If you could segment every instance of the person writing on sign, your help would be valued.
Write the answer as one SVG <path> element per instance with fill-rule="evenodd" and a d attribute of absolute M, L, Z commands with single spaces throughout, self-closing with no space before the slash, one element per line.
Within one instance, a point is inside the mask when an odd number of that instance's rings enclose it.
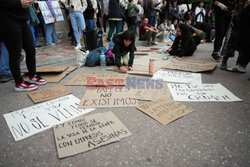
<path fill-rule="evenodd" d="M 33 37 L 31 31 L 27 22 L 29 15 L 28 7 L 32 6 L 34 0 L 0 0 L 0 17 L 2 23 L 0 27 L 0 41 L 4 42 L 9 53 L 9 64 L 11 72 L 15 81 L 15 86 L 14 91 L 29 91 L 37 89 L 36 84 L 42 85 L 48 83 L 36 74 L 36 69 L 35 46 L 33 41 Z M 20 57 L 22 47 L 26 54 L 26 63 L 29 73 L 29 82 L 24 81 L 20 69 Z"/>
<path fill-rule="evenodd" d="M 119 34 L 112 39 L 112 40 L 114 43 L 114 47 L 112 50 L 112 51 L 115 56 L 115 61 L 118 68 L 120 72 L 125 73 L 128 71 L 132 71 L 133 62 L 134 58 L 134 52 L 136 49 L 135 44 L 135 40 L 134 31 L 131 29 Z M 129 67 L 127 68 L 125 68 L 124 65 L 127 66 Z"/>

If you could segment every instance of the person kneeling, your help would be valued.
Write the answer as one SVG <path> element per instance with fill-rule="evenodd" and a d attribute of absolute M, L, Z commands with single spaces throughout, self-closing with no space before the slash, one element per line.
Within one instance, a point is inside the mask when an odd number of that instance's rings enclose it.
<path fill-rule="evenodd" d="M 147 41 L 146 46 L 150 46 L 151 44 L 155 45 L 159 44 L 155 41 L 156 35 L 158 32 L 158 30 L 150 25 L 149 23 L 148 25 L 148 20 L 149 19 L 145 18 L 144 17 L 143 22 L 140 26 L 139 33 L 139 40 L 145 40 Z"/>
<path fill-rule="evenodd" d="M 130 30 L 128 30 L 124 32 L 119 34 L 113 38 L 114 46 L 114 47 L 112 50 L 112 51 L 115 56 L 115 61 L 118 68 L 120 72 L 125 73 L 132 70 L 133 63 L 134 57 L 134 51 L 136 50 L 135 43 L 135 39 L 134 32 Z M 127 66 L 129 67 L 127 68 L 125 68 L 124 65 Z"/>
<path fill-rule="evenodd" d="M 179 57 L 186 56 L 192 56 L 196 49 L 197 48 L 195 43 L 192 37 L 192 35 L 189 30 L 190 30 L 188 26 L 181 23 L 177 29 L 177 36 L 174 41 L 173 46 L 169 49 L 166 51 L 171 55 L 175 55 Z"/>

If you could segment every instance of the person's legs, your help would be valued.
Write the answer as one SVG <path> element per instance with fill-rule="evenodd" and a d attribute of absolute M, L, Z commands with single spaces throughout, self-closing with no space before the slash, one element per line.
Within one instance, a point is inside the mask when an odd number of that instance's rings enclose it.
<path fill-rule="evenodd" d="M 53 22 L 53 25 L 52 34 L 53 40 L 55 44 L 60 42 L 60 40 L 58 40 L 55 29 L 54 24 Z"/>
<path fill-rule="evenodd" d="M 76 41 L 77 45 L 80 45 L 80 36 L 78 30 L 77 19 L 76 12 L 70 12 L 69 14 L 72 26 L 74 33 L 74 34 Z"/>
<path fill-rule="evenodd" d="M 121 33 L 119 32 L 124 32 L 122 30 L 123 26 L 123 22 L 125 21 L 119 20 L 121 21 L 116 21 L 116 34 Z"/>
<path fill-rule="evenodd" d="M 40 22 L 39 26 L 41 31 L 44 38 L 45 39 L 46 38 L 45 27 L 45 23 L 44 19 L 42 15 L 39 15 L 38 18 Z"/>
<path fill-rule="evenodd" d="M 51 24 L 45 24 L 46 39 L 46 45 L 53 45 L 54 44 L 52 40 L 53 25 L 53 23 L 49 23 Z"/>
<path fill-rule="evenodd" d="M 2 43 L 1 48 L 0 64 L 0 75 L 8 75 L 10 73 L 9 64 L 9 54 L 7 49 L 4 43 Z"/>
<path fill-rule="evenodd" d="M 152 43 L 155 44 L 156 42 L 155 43 L 156 33 L 154 32 L 153 31 L 151 35 L 152 39 Z"/>
<path fill-rule="evenodd" d="M 84 35 L 84 33 L 83 33 L 86 29 L 85 19 L 84 18 L 83 13 L 79 12 L 76 13 L 77 17 L 77 24 L 81 31 L 80 31 L 82 35 L 82 40 L 83 38 L 84 43 L 86 43 Z"/>
<path fill-rule="evenodd" d="M 105 34 L 106 32 L 106 25 L 107 27 L 106 23 L 107 25 L 108 15 L 107 17 L 104 13 L 103 18 L 103 29 Z"/>
<path fill-rule="evenodd" d="M 34 27 L 30 24 L 30 20 L 27 21 L 27 22 L 31 31 L 33 37 L 33 41 L 35 45 L 36 48 L 38 45 L 38 43 L 36 39 Z"/>
<path fill-rule="evenodd" d="M 116 25 L 115 22 L 116 21 L 110 20 L 109 21 L 109 31 L 108 35 L 107 40 L 110 41 L 113 33 Z"/>
<path fill-rule="evenodd" d="M 151 43 L 151 39 L 152 33 L 153 32 L 149 31 L 145 33 L 145 36 L 147 41 L 146 45 L 150 45 Z"/>
<path fill-rule="evenodd" d="M 128 66 L 129 58 L 129 53 L 126 54 L 122 56 L 121 57 L 121 61 L 123 65 Z"/>

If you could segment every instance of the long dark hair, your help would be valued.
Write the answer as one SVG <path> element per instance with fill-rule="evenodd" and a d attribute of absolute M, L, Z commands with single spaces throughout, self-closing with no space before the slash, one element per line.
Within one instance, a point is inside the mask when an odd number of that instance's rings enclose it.
<path fill-rule="evenodd" d="M 191 36 L 190 28 L 186 25 L 184 24 L 179 24 L 178 28 L 180 28 L 181 32 L 181 39 L 184 40 L 188 38 L 190 36 Z"/>

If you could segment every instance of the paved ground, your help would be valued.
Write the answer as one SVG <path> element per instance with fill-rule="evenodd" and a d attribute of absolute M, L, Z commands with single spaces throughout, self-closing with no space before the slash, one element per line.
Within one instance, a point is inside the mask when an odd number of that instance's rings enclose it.
<path fill-rule="evenodd" d="M 250 67 L 248 67 L 246 74 L 239 74 L 222 71 L 218 68 L 214 72 L 202 74 L 203 83 L 220 83 L 243 100 L 243 102 L 221 103 L 207 102 L 209 103 L 184 103 L 195 108 L 194 112 L 165 126 L 161 124 L 134 108 L 125 108 L 97 109 L 91 113 L 113 111 L 118 118 L 126 125 L 133 135 L 118 142 L 98 148 L 94 150 L 59 160 L 57 156 L 52 128 L 17 142 L 15 142 L 11 134 L 3 117 L 0 117 L 1 151 L 0 158 L 0 166 L 7 167 L 28 166 L 55 167 L 53 166 L 71 167 L 76 166 L 87 167 L 106 166 L 111 167 L 126 166 L 155 167 L 159 166 L 170 167 L 220 167 L 224 166 L 231 167 L 245 167 L 250 166 L 250 156 L 249 152 L 250 142 L 250 122 L 250 81 L 247 80 L 250 76 Z M 42 48 L 38 50 L 38 65 L 51 64 L 63 64 L 72 65 L 75 63 L 75 59 L 73 47 L 63 41 L 59 46 L 52 48 Z M 15 93 L 13 90 L 13 82 L 0 84 L 0 115 L 6 113 L 34 105 L 25 93 Z M 194 56 L 184 59 L 191 59 L 209 61 L 212 48 L 212 44 L 204 44 L 200 45 Z M 91 68 L 83 67 L 78 69 L 62 80 L 59 84 L 63 85 L 74 76 L 79 73 L 84 73 L 99 72 L 101 68 L 97 67 Z M 76 97 L 81 98 L 86 88 L 80 87 L 66 86 Z M 39 88 L 49 88 L 59 83 L 50 83 Z M 236 62 L 233 58 L 230 64 Z M 139 41 L 138 45 L 142 45 Z"/>

